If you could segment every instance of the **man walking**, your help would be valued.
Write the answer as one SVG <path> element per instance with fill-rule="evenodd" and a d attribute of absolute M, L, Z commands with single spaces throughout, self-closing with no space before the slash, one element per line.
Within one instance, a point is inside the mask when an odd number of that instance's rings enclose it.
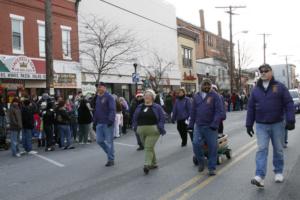
<path fill-rule="evenodd" d="M 190 129 L 194 128 L 193 145 L 193 150 L 199 164 L 199 172 L 202 172 L 204 169 L 204 158 L 203 147 L 205 141 L 208 146 L 208 159 L 209 157 L 208 165 L 209 175 L 212 176 L 216 175 L 217 151 L 218 145 L 217 141 L 218 137 L 217 131 L 223 115 L 223 108 L 220 97 L 217 93 L 212 90 L 212 83 L 210 79 L 204 79 L 201 84 L 201 91 L 194 96 L 192 106 L 191 117 L 190 121 L 189 128 Z"/>
<path fill-rule="evenodd" d="M 256 85 L 252 91 L 248 104 L 246 125 L 248 134 L 252 137 L 254 133 L 253 126 L 254 122 L 256 122 L 257 142 L 258 147 L 256 155 L 256 171 L 255 176 L 250 182 L 258 187 L 264 187 L 264 181 L 267 171 L 267 164 L 269 141 L 271 140 L 273 147 L 273 161 L 275 177 L 275 182 L 279 183 L 283 182 L 283 170 L 284 166 L 283 147 L 284 129 L 291 130 L 295 129 L 295 118 L 293 101 L 286 87 L 281 83 L 275 80 L 272 73 L 272 69 L 267 63 L 259 67 L 259 71 L 261 76 Z M 284 125 L 284 115 L 286 119 L 286 125 Z"/>
<path fill-rule="evenodd" d="M 114 158 L 113 129 L 113 125 L 115 120 L 116 110 L 116 104 L 114 99 L 112 95 L 107 92 L 106 84 L 102 82 L 100 82 L 97 86 L 97 94 L 95 98 L 94 122 L 96 126 L 96 133 L 97 137 L 96 140 L 99 145 L 104 151 L 107 155 L 108 161 L 106 165 L 104 166 L 108 167 L 113 166 L 115 157 Z"/>

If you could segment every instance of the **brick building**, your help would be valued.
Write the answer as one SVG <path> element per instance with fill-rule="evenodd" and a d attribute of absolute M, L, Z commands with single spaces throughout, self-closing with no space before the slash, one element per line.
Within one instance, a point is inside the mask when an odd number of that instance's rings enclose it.
<path fill-rule="evenodd" d="M 230 42 L 222 37 L 222 29 L 220 20 L 217 24 L 218 26 L 218 34 L 215 34 L 207 30 L 206 29 L 205 25 L 204 10 L 199 10 L 200 27 L 192 24 L 181 19 L 177 18 L 177 26 L 182 29 L 186 29 L 198 35 L 197 42 L 195 43 L 196 51 L 195 50 L 196 58 L 196 67 L 198 83 L 200 84 L 204 77 L 208 77 L 212 79 L 214 83 L 218 85 L 222 90 L 230 90 L 229 66 L 228 68 L 229 50 Z"/>
<path fill-rule="evenodd" d="M 44 0 L 1 0 L 0 5 L 0 93 L 10 96 L 23 92 L 40 95 L 44 92 L 46 85 L 45 46 L 45 31 L 44 8 Z M 68 94 L 75 92 L 77 88 L 81 88 L 81 75 L 79 62 L 78 41 L 78 23 L 77 14 L 75 6 L 75 0 L 52 0 L 53 38 L 54 78 L 55 91 L 57 95 Z"/>

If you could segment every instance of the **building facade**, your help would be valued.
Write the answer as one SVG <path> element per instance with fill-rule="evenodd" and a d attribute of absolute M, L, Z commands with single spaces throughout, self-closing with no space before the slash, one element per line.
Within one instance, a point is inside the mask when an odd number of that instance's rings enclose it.
<path fill-rule="evenodd" d="M 178 34 L 178 62 L 181 73 L 181 86 L 185 88 L 188 93 L 194 93 L 198 91 L 198 81 L 197 77 L 196 60 L 196 45 L 197 47 L 199 41 L 198 38 L 198 33 L 185 28 L 180 26 L 177 28 Z"/>
<path fill-rule="evenodd" d="M 132 77 L 134 70 L 133 64 L 138 62 L 137 71 L 140 78 L 138 81 L 138 89 L 142 89 L 145 82 L 149 80 L 149 76 L 145 73 L 145 67 L 153 65 L 153 60 L 152 51 L 165 61 L 172 63 L 172 67 L 164 73 L 161 85 L 161 91 L 166 92 L 180 86 L 180 73 L 178 65 L 177 46 L 177 36 L 176 15 L 174 6 L 162 0 L 110 0 L 108 5 L 108 3 L 96 0 L 89 0 L 80 2 L 79 11 L 80 16 L 94 15 L 110 24 L 118 26 L 122 30 L 131 32 L 139 45 L 138 51 L 131 55 L 134 59 L 121 62 L 117 67 L 106 72 L 101 76 L 100 80 L 108 83 L 108 87 L 111 92 L 124 97 L 131 99 L 136 90 Z M 94 76 L 97 72 L 92 72 L 88 70 L 82 72 L 82 87 L 84 93 L 92 93 L 96 90 L 94 86 L 96 80 Z M 82 54 L 80 59 L 83 68 L 92 69 L 94 65 L 91 59 L 90 60 Z M 85 19 L 79 18 L 79 23 Z"/>
<path fill-rule="evenodd" d="M 228 63 L 229 55 L 229 48 L 230 42 L 222 37 L 222 29 L 220 20 L 217 24 L 218 26 L 218 34 L 215 34 L 207 30 L 206 29 L 205 25 L 204 10 L 199 10 L 200 27 L 187 22 L 181 19 L 177 19 L 177 26 L 191 31 L 198 34 L 195 53 L 196 55 L 196 66 L 198 86 L 204 78 L 208 77 L 212 79 L 214 83 L 222 90 L 230 90 L 230 80 Z"/>
<path fill-rule="evenodd" d="M 280 64 L 278 65 L 272 65 L 272 68 L 275 79 L 283 83 L 288 89 L 292 89 L 297 88 L 296 70 L 296 66 L 292 64 Z"/>
<path fill-rule="evenodd" d="M 2 0 L 0 3 L 0 56 L 0 86 L 2 95 L 11 96 L 21 94 L 22 92 L 33 95 L 41 95 L 44 91 L 46 87 L 45 41 L 45 18 L 44 1 L 36 0 Z M 79 61 L 78 42 L 78 24 L 77 15 L 75 7 L 75 0 L 52 0 L 52 16 L 53 24 L 52 26 L 53 32 L 54 84 L 56 95 L 71 94 L 81 87 L 81 77 Z"/>

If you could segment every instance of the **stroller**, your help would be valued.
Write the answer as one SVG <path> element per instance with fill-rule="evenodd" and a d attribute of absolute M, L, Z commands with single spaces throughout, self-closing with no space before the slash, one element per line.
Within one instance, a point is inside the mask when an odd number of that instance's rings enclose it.
<path fill-rule="evenodd" d="M 224 155 L 228 158 L 226 159 L 231 159 L 232 157 L 232 150 L 229 148 L 228 143 L 228 135 L 224 134 L 219 134 L 218 136 L 218 140 L 217 163 L 218 165 L 222 164 L 223 160 L 223 155 Z M 207 144 L 204 144 L 203 149 L 204 147 L 204 155 L 207 159 L 208 157 L 208 148 Z M 193 157 L 193 161 L 194 165 L 198 166 L 198 161 L 194 155 Z"/>

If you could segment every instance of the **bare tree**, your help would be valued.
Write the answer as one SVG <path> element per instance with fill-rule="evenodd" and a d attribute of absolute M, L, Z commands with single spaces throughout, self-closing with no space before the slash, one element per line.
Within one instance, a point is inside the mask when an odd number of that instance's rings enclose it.
<path fill-rule="evenodd" d="M 79 25 L 83 27 L 80 32 L 81 38 L 81 44 L 80 53 L 92 62 L 93 66 L 83 66 L 82 71 L 87 72 L 93 75 L 96 82 L 99 82 L 102 75 L 117 67 L 121 64 L 132 60 L 137 48 L 136 41 L 133 34 L 129 31 L 122 30 L 120 26 L 109 23 L 103 19 L 99 18 L 95 16 L 91 16 L 90 18 L 82 18 L 82 23 Z"/>
<path fill-rule="evenodd" d="M 243 44 L 241 49 L 240 50 L 240 65 L 243 70 L 244 67 L 244 69 L 251 65 L 252 64 L 254 60 L 253 61 L 252 54 L 251 56 L 249 52 L 249 48 L 247 48 L 245 44 Z"/>
<path fill-rule="evenodd" d="M 156 91 L 159 91 L 161 85 L 162 86 L 163 84 L 163 80 L 167 80 L 168 79 L 168 75 L 167 72 L 171 70 L 175 63 L 167 61 L 160 57 L 157 52 L 152 52 L 153 55 L 152 64 L 147 66 L 143 66 L 144 70 L 145 70 L 145 74 L 147 78 L 152 89 Z"/>

